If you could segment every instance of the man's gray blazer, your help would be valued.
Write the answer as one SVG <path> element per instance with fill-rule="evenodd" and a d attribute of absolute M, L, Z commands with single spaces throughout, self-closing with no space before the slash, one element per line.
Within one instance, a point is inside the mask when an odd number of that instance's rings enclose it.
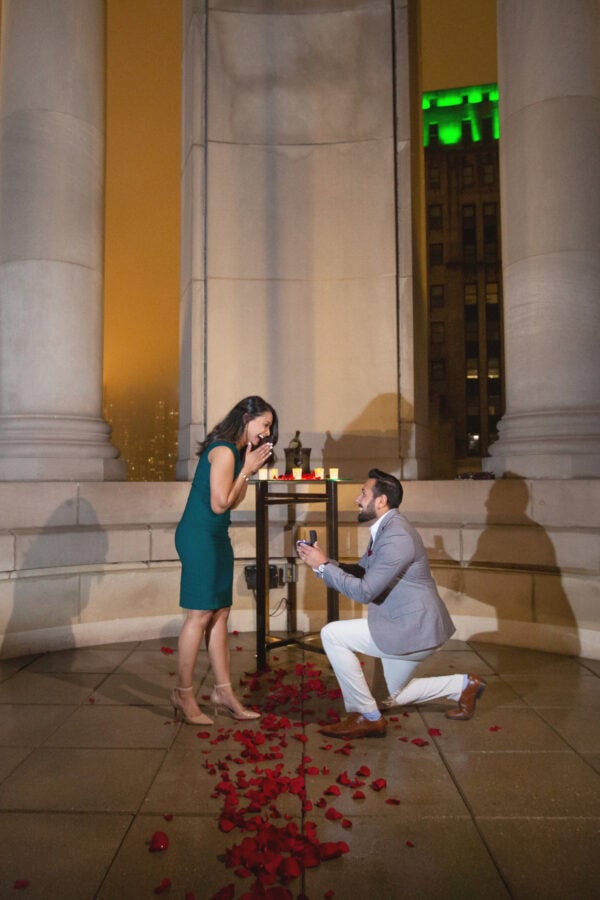
<path fill-rule="evenodd" d="M 406 518 L 396 509 L 388 513 L 378 529 L 370 554 L 365 553 L 356 566 L 345 566 L 332 562 L 325 566 L 323 578 L 326 584 L 358 602 L 368 604 L 368 626 L 374 642 L 385 653 L 396 655 L 408 654 L 436 647 L 442 644 L 455 632 L 455 628 L 439 595 L 431 573 L 424 545 L 418 533 Z"/>

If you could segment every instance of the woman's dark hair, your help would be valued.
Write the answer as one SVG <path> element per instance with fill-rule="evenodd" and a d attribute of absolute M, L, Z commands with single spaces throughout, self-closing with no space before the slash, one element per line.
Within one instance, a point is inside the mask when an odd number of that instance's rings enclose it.
<path fill-rule="evenodd" d="M 204 441 L 199 444 L 197 455 L 200 456 L 210 444 L 218 440 L 237 443 L 243 433 L 248 422 L 267 412 L 271 413 L 273 419 L 268 440 L 275 446 L 278 439 L 278 417 L 274 408 L 259 396 L 249 396 L 238 402 L 230 411 L 221 422 L 216 425 L 207 436 Z M 245 457 L 246 447 L 242 447 L 240 454 L 242 461 Z"/>
<path fill-rule="evenodd" d="M 390 509 L 399 507 L 402 501 L 403 495 L 403 489 L 400 481 L 394 476 L 376 468 L 372 468 L 368 474 L 368 478 L 376 480 L 373 490 L 374 497 L 385 495 L 387 498 L 387 504 Z"/>

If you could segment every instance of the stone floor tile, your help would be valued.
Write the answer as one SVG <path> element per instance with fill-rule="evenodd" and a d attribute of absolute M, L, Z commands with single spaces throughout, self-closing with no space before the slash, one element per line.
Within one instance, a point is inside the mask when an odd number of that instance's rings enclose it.
<path fill-rule="evenodd" d="M 445 753 L 459 750 L 470 751 L 512 751 L 551 750 L 564 751 L 569 750 L 569 744 L 532 709 L 504 707 L 488 710 L 478 705 L 476 715 L 467 722 L 449 720 L 439 713 L 429 713 L 421 707 L 422 714 L 428 725 L 441 731 L 441 735 L 433 738 L 440 752 Z"/>
<path fill-rule="evenodd" d="M 600 819 L 574 818 L 549 819 L 529 818 L 488 819 L 478 818 L 477 823 L 494 858 L 506 881 L 512 897 L 516 900 L 530 900 L 537 897 L 547 900 L 564 900 L 569 897 L 581 900 L 595 900 L 600 894 L 600 857 L 598 850 L 600 839 Z"/>
<path fill-rule="evenodd" d="M 30 883 L 21 893 L 30 900 L 49 900 L 54 897 L 63 900 L 81 900 L 94 897 L 131 822 L 131 815 L 99 815 L 34 813 L 0 813 L 0 893 L 1 897 L 20 896 L 12 887 L 17 879 L 27 879 Z"/>
<path fill-rule="evenodd" d="M 71 673 L 79 672 L 98 673 L 109 673 L 115 670 L 132 652 L 132 645 L 123 645 L 116 648 L 108 649 L 101 647 L 79 648 L 42 654 L 28 666 L 28 672 Z"/>
<path fill-rule="evenodd" d="M 27 656 L 25 657 L 18 657 L 10 659 L 4 659 L 0 660 L 0 683 L 14 676 L 16 672 L 26 668 L 38 657 L 36 656 Z"/>
<path fill-rule="evenodd" d="M 597 660 L 585 658 L 582 658 L 578 661 L 581 663 L 582 667 L 596 675 L 600 675 L 600 660 Z"/>
<path fill-rule="evenodd" d="M 600 816 L 600 780 L 588 765 L 572 752 L 451 752 L 443 754 L 465 800 L 476 816 L 542 816 L 554 817 L 583 815 Z"/>
<path fill-rule="evenodd" d="M 168 683 L 158 672 L 153 676 L 140 675 L 136 673 L 117 673 L 106 676 L 92 694 L 92 698 L 95 704 L 157 706 L 163 708 L 167 712 L 170 706 L 169 695 L 173 685 L 172 680 Z"/>
<path fill-rule="evenodd" d="M 336 746 L 328 751 L 314 751 L 309 744 L 307 752 L 311 759 L 311 766 L 319 767 L 319 775 L 308 775 L 306 781 L 307 796 L 313 803 L 312 817 L 322 818 L 330 806 L 347 817 L 380 815 L 384 817 L 467 816 L 467 810 L 434 746 L 430 743 L 423 747 L 409 743 L 401 744 L 389 736 L 376 742 L 365 739 L 341 746 L 351 746 L 349 755 L 335 754 Z M 365 783 L 359 788 L 365 795 L 365 799 L 353 799 L 356 788 L 342 785 L 337 780 L 345 772 L 351 780 L 358 778 Z M 381 790 L 375 790 L 371 785 L 383 778 L 387 785 Z M 325 793 L 331 787 L 340 787 L 340 796 L 332 796 Z M 362 765 L 369 767 L 370 775 L 363 777 L 357 774 Z M 315 804 L 323 798 L 328 806 L 320 808 Z M 385 803 L 388 799 L 401 801 L 398 805 Z M 329 771 L 323 775 L 324 765 Z"/>
<path fill-rule="evenodd" d="M 325 865 L 305 871 L 305 893 L 310 899 L 326 897 L 326 891 L 333 890 L 335 898 L 374 897 L 383 900 L 397 900 L 402 897 L 423 900 L 466 900 L 470 898 L 485 898 L 489 900 L 507 900 L 509 895 L 472 822 L 468 818 L 428 817 L 403 818 L 392 816 L 381 817 L 374 815 L 354 819 L 351 831 L 342 830 L 337 823 L 324 822 L 318 831 L 322 840 L 336 841 L 345 840 L 350 848 L 349 852 Z"/>
<path fill-rule="evenodd" d="M 48 673 L 38 673 L 25 670 L 17 673 L 11 678 L 0 685 L 0 704 L 9 703 L 72 705 L 78 705 L 87 699 L 106 676 L 99 673 L 74 673 L 70 674 Z"/>
<path fill-rule="evenodd" d="M 218 817 L 224 808 L 225 794 L 215 788 L 225 777 L 236 785 L 239 811 L 247 809 L 251 801 L 246 795 L 248 791 L 256 790 L 256 785 L 238 789 L 238 773 L 243 773 L 247 780 L 263 777 L 281 767 L 281 775 L 296 777 L 298 765 L 289 765 L 290 759 L 253 762 L 242 759 L 228 762 L 226 769 L 219 768 L 219 763 L 223 763 L 224 753 L 212 750 L 207 754 L 198 750 L 174 750 L 169 753 L 145 799 L 142 808 L 143 813 L 167 813 L 179 815 L 196 815 Z M 284 791 L 273 800 L 274 804 L 282 815 L 298 816 L 300 812 L 300 800 L 298 796 Z"/>
<path fill-rule="evenodd" d="M 590 715 L 589 710 L 576 706 L 566 708 L 537 708 L 536 712 L 577 752 L 581 754 L 600 753 L 600 717 L 596 715 Z"/>
<path fill-rule="evenodd" d="M 600 774 L 600 753 L 595 753 L 591 754 L 583 754 L 582 756 L 588 764 Z"/>
<path fill-rule="evenodd" d="M 509 685 L 523 700 L 528 705 L 535 708 L 555 707 L 570 708 L 575 706 L 589 709 L 591 714 L 597 715 L 600 708 L 600 679 L 594 676 L 588 677 L 576 677 L 554 680 L 547 680 L 542 677 L 503 676 Z"/>
<path fill-rule="evenodd" d="M 0 750 L 0 782 L 6 778 L 29 754 L 32 751 L 28 748 L 18 747 L 2 747 Z"/>
<path fill-rule="evenodd" d="M 67 722 L 56 730 L 45 742 L 46 747 L 111 748 L 168 748 L 176 736 L 177 729 L 169 712 L 165 714 L 165 708 L 130 706 L 104 706 L 95 704 L 81 707 L 75 711 Z"/>
<path fill-rule="evenodd" d="M 42 745 L 47 738 L 73 714 L 74 708 L 70 706 L 57 706 L 38 704 L 0 704 L 0 746 L 36 747 Z"/>
<path fill-rule="evenodd" d="M 164 751 L 152 749 L 68 749 L 42 748 L 33 751 L 0 786 L 0 810 L 39 811 L 136 812 L 149 788 L 164 757 Z"/>
<path fill-rule="evenodd" d="M 496 672 L 501 675 L 516 675 L 544 671 L 544 677 L 550 677 L 553 673 L 558 677 L 573 673 L 586 674 L 587 672 L 577 658 L 520 648 L 479 642 L 474 641 L 469 644 L 492 668 Z"/>
<path fill-rule="evenodd" d="M 249 889 L 254 878 L 238 878 L 232 869 L 226 867 L 223 860 L 227 849 L 240 842 L 246 835 L 237 831 L 225 835 L 219 831 L 216 818 L 175 816 L 172 821 L 166 822 L 162 816 L 143 815 L 138 816 L 122 845 L 96 900 L 150 900 L 154 895 L 155 889 L 166 877 L 172 881 L 166 897 L 183 898 L 189 891 L 199 900 L 207 900 L 228 884 L 235 883 L 237 896 Z M 148 845 L 153 833 L 160 830 L 168 836 L 169 847 L 166 852 L 149 853 Z M 294 898 L 300 893 L 299 878 L 288 884 Z"/>

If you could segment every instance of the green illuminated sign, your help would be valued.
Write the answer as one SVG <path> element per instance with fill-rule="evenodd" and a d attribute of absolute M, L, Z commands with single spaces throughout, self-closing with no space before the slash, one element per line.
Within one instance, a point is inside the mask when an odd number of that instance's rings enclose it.
<path fill-rule="evenodd" d="M 435 141 L 442 145 L 457 145 L 466 138 L 472 142 L 480 142 L 486 136 L 497 140 L 499 136 L 498 90 L 497 83 L 459 88 L 426 92 L 422 99 L 424 143 L 426 147 Z"/>

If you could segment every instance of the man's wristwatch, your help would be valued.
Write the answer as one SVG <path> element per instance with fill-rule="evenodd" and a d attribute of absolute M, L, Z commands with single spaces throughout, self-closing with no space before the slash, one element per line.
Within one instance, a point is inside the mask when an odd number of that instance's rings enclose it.
<path fill-rule="evenodd" d="M 323 576 L 325 568 L 325 563 L 321 563 L 317 568 L 317 572 L 320 577 L 324 577 Z"/>

